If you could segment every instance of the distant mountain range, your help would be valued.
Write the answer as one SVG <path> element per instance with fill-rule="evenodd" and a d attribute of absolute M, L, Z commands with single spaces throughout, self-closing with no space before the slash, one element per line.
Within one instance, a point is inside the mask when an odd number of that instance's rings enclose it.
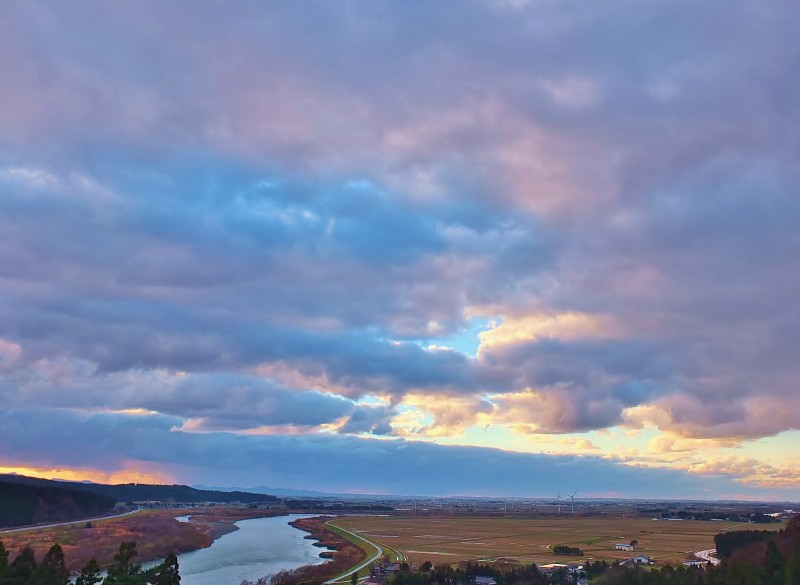
<path fill-rule="evenodd" d="M 285 488 L 277 488 L 265 486 L 247 487 L 225 487 L 213 486 L 195 485 L 194 487 L 200 490 L 205 490 L 225 492 L 229 492 L 240 491 L 250 493 L 265 494 L 269 494 L 281 497 L 327 498 L 356 497 L 365 498 L 369 498 L 374 496 L 368 496 L 352 494 L 329 493 L 310 490 L 301 490 Z"/>
<path fill-rule="evenodd" d="M 387 494 L 376 494 L 323 492 L 311 490 L 307 490 L 284 488 L 278 488 L 266 486 L 244 487 L 227 487 L 196 485 L 194 487 L 198 489 L 220 491 L 226 492 L 233 491 L 243 491 L 249 493 L 271 494 L 283 498 L 308 498 L 331 499 L 353 499 L 363 501 L 369 500 L 406 499 L 410 500 L 427 498 L 429 496 L 407 496 Z"/>
<path fill-rule="evenodd" d="M 184 485 L 166 485 L 128 484 L 110 485 L 87 482 L 69 482 L 34 478 L 13 474 L 0 475 L 0 525 L 11 526 L 50 522 L 65 521 L 101 515 L 113 509 L 116 503 L 151 501 L 186 503 L 202 503 L 206 502 L 223 503 L 239 502 L 248 503 L 275 503 L 279 499 L 273 495 L 232 490 L 202 490 Z"/>

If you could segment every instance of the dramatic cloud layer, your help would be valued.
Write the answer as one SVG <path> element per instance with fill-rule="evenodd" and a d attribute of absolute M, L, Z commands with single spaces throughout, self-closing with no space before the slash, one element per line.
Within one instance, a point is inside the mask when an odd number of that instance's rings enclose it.
<path fill-rule="evenodd" d="M 154 2 L 8 4 L 0 12 L 0 229 L 0 396 L 9 412 L 0 422 L 0 467 L 109 474 L 140 473 L 184 481 L 314 488 L 328 479 L 341 489 L 410 492 L 416 488 L 398 477 L 354 485 L 351 468 L 390 458 L 417 474 L 445 464 L 473 483 L 433 482 L 430 493 L 550 494 L 554 465 L 587 494 L 800 497 L 798 434 L 800 427 L 800 231 L 800 77 L 797 11 L 788 0 L 762 2 L 469 0 L 457 5 L 345 1 L 203 3 L 187 7 Z M 478 472 L 491 461 L 509 469 L 488 480 Z M 47 446 L 40 429 L 64 429 L 56 446 Z M 511 469 L 531 467 L 523 487 Z"/>

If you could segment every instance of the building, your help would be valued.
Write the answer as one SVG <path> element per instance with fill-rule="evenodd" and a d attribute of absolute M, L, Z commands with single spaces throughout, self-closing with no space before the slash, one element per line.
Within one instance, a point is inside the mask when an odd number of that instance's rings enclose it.
<path fill-rule="evenodd" d="M 538 565 L 538 570 L 540 574 L 549 576 L 554 574 L 561 570 L 567 571 L 567 564 L 560 564 L 554 563 L 552 564 Z"/>
<path fill-rule="evenodd" d="M 653 564 L 653 560 L 649 557 L 645 555 L 639 555 L 639 556 L 626 559 L 620 562 L 620 565 L 639 564 L 644 564 L 648 565 Z"/>
<path fill-rule="evenodd" d="M 708 561 L 702 560 L 696 560 L 692 559 L 690 560 L 685 560 L 683 561 L 683 565 L 689 567 L 698 567 L 703 568 L 707 565 Z"/>
<path fill-rule="evenodd" d="M 475 577 L 475 585 L 497 585 L 495 580 L 489 576 L 481 576 L 479 575 Z"/>
<path fill-rule="evenodd" d="M 379 565 L 371 567 L 371 575 L 381 579 L 388 576 L 393 575 L 400 570 L 400 563 L 390 563 L 384 562 Z"/>
<path fill-rule="evenodd" d="M 615 546 L 615 550 L 632 551 L 634 550 L 634 546 L 632 544 L 628 543 L 616 543 Z"/>

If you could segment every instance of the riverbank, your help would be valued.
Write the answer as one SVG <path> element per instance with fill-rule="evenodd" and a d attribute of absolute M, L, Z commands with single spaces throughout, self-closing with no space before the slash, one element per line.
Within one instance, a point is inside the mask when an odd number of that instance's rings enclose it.
<path fill-rule="evenodd" d="M 87 522 L 77 522 L 67 525 L 0 535 L 0 539 L 11 554 L 12 559 L 24 546 L 32 546 L 38 559 L 55 543 L 60 544 L 64 550 L 67 566 L 70 571 L 77 571 L 91 558 L 96 558 L 102 567 L 111 563 L 122 542 L 136 541 L 138 553 L 136 563 L 162 559 L 170 552 L 178 554 L 208 547 L 217 539 L 238 529 L 235 523 L 240 520 L 288 515 L 282 511 L 255 509 L 236 507 L 216 507 L 166 510 L 145 510 L 131 516 Z M 190 522 L 179 522 L 176 517 L 187 515 L 191 517 Z"/>
<path fill-rule="evenodd" d="M 326 523 L 334 518 L 330 516 L 318 516 L 309 518 L 302 518 L 292 521 L 290 525 L 309 534 L 305 538 L 317 540 L 314 545 L 328 550 L 319 554 L 324 558 L 329 558 L 328 562 L 318 565 L 308 565 L 289 571 L 282 572 L 280 580 L 281 585 L 289 585 L 316 582 L 323 582 L 340 574 L 349 568 L 363 562 L 366 558 L 366 552 L 348 540 L 330 530 Z"/>
<path fill-rule="evenodd" d="M 178 557 L 183 585 L 238 585 L 244 581 L 256 582 L 261 578 L 308 565 L 318 565 L 326 561 L 318 556 L 320 548 L 313 545 L 313 540 L 305 539 L 306 533 L 290 525 L 290 521 L 297 519 L 298 515 L 243 520 L 237 523 L 238 530 L 214 542 L 212 546 L 183 554 Z"/>

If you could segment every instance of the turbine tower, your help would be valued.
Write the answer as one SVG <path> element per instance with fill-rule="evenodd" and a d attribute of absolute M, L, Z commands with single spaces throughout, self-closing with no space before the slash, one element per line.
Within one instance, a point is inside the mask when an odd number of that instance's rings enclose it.
<path fill-rule="evenodd" d="M 571 511 L 574 515 L 574 498 L 577 493 L 577 491 L 575 491 L 572 495 L 568 495 L 571 501 Z"/>
<path fill-rule="evenodd" d="M 560 515 L 561 511 L 561 502 L 563 499 L 560 494 L 560 488 L 558 491 L 557 501 L 558 503 L 558 512 Z"/>

